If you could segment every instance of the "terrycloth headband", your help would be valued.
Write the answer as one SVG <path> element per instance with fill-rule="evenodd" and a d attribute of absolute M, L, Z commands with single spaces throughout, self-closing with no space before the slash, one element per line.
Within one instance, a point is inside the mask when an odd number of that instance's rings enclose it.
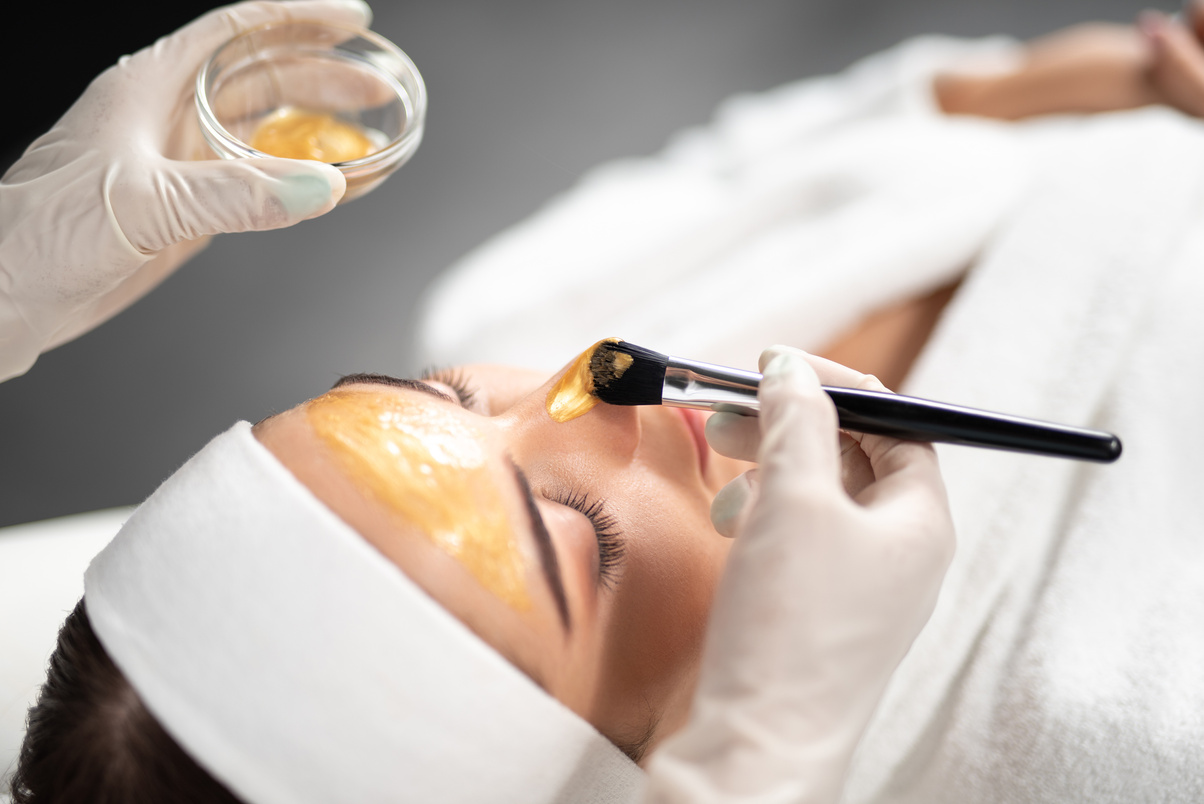
<path fill-rule="evenodd" d="M 323 802 L 629 802 L 638 794 L 643 772 L 595 730 L 532 682 L 441 607 L 318 500 L 253 437 L 250 425 L 242 421 L 210 443 L 161 486 L 137 511 L 85 573 L 85 598 L 89 617 L 102 644 L 162 725 L 198 763 L 250 804 L 305 804 Z"/>

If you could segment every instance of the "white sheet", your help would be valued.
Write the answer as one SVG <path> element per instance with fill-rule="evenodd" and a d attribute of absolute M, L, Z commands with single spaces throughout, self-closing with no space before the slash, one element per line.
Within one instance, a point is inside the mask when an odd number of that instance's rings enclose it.
<path fill-rule="evenodd" d="M 0 755 L 0 793 L 7 790 L 7 779 L 13 769 L 24 734 L 26 712 L 34 702 L 45 677 L 46 663 L 56 643 L 58 630 L 83 593 L 83 573 L 90 561 L 110 540 L 133 509 L 117 508 L 0 529 L 0 646 Z"/>

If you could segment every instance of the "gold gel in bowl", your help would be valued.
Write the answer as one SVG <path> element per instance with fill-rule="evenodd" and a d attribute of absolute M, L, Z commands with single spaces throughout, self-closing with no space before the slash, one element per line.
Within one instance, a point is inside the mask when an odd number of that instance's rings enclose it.
<path fill-rule="evenodd" d="M 343 173 L 348 183 L 343 202 L 367 193 L 408 160 L 421 142 L 426 110 L 426 89 L 414 63 L 394 44 L 372 32 L 359 28 L 312 21 L 297 21 L 264 26 L 239 35 L 218 49 L 197 75 L 196 100 L 202 131 L 209 145 L 223 158 L 276 156 L 330 162 Z"/>
<path fill-rule="evenodd" d="M 360 159 L 379 150 L 381 146 L 362 128 L 341 120 L 329 114 L 287 107 L 279 109 L 262 120 L 253 133 L 250 144 L 255 149 L 274 156 L 337 163 Z"/>

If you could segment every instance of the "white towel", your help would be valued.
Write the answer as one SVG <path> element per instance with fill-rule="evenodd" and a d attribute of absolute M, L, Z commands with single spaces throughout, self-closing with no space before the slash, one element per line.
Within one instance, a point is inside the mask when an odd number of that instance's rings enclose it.
<path fill-rule="evenodd" d="M 1112 430 L 1123 437 L 1126 452 L 1116 465 L 1099 466 L 951 448 L 940 451 L 959 531 L 960 551 L 932 620 L 899 672 L 860 753 L 848 801 L 1198 802 L 1204 799 L 1204 500 L 1199 493 L 1204 467 L 1194 459 L 1204 440 L 1200 406 L 1204 357 L 1204 127 L 1161 109 L 1090 119 L 1049 121 L 1021 133 L 1035 140 L 1036 179 L 1008 224 L 992 242 L 948 311 L 908 383 L 908 392 Z"/>
<path fill-rule="evenodd" d="M 418 336 L 427 362 L 498 361 L 554 369 L 597 337 L 614 335 L 682 356 L 746 365 L 771 341 L 817 349 L 874 308 L 933 288 L 973 265 L 903 390 L 949 401 L 1112 430 L 1126 443 L 1120 463 L 1104 466 L 954 447 L 940 449 L 961 543 L 934 618 L 900 668 L 859 751 L 846 792 L 848 802 L 1204 801 L 1204 496 L 1199 493 L 1204 341 L 1204 127 L 1166 109 L 1012 124 L 943 117 L 933 108 L 928 89 L 933 71 L 949 63 L 1010 58 L 1015 44 L 927 38 L 905 44 L 838 75 L 727 103 L 712 127 L 689 132 L 658 157 L 605 166 L 531 219 L 477 250 L 436 285 Z"/>
<path fill-rule="evenodd" d="M 760 96 L 728 100 L 713 127 L 685 132 L 660 157 L 609 164 L 589 174 L 578 188 L 475 252 L 439 278 L 425 302 L 417 335 L 422 360 L 441 365 L 488 361 L 554 370 L 599 337 L 618 336 L 668 353 L 742 366 L 753 365 L 762 346 L 777 341 L 814 349 L 871 310 L 899 297 L 921 293 L 947 282 L 963 270 L 1021 190 L 1025 177 L 1019 148 L 999 125 L 970 119 L 953 120 L 937 115 L 924 77 L 946 62 L 1007 54 L 1014 45 L 1004 40 L 970 43 L 927 38 L 869 60 L 837 78 L 799 82 Z"/>

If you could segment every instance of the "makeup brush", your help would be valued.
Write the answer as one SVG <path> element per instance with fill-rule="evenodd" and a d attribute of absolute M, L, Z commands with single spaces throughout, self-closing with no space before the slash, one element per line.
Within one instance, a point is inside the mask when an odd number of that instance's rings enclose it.
<path fill-rule="evenodd" d="M 1122 448 L 1119 438 L 1111 433 L 1063 425 L 884 392 L 824 386 L 838 412 L 840 428 L 916 441 L 942 442 L 1101 462 L 1113 462 L 1120 456 Z M 718 411 L 730 411 L 755 415 L 760 408 L 756 395 L 762 374 L 665 355 L 624 341 L 606 341 L 598 344 L 590 360 L 594 396 L 611 405 L 662 405 Z"/>

